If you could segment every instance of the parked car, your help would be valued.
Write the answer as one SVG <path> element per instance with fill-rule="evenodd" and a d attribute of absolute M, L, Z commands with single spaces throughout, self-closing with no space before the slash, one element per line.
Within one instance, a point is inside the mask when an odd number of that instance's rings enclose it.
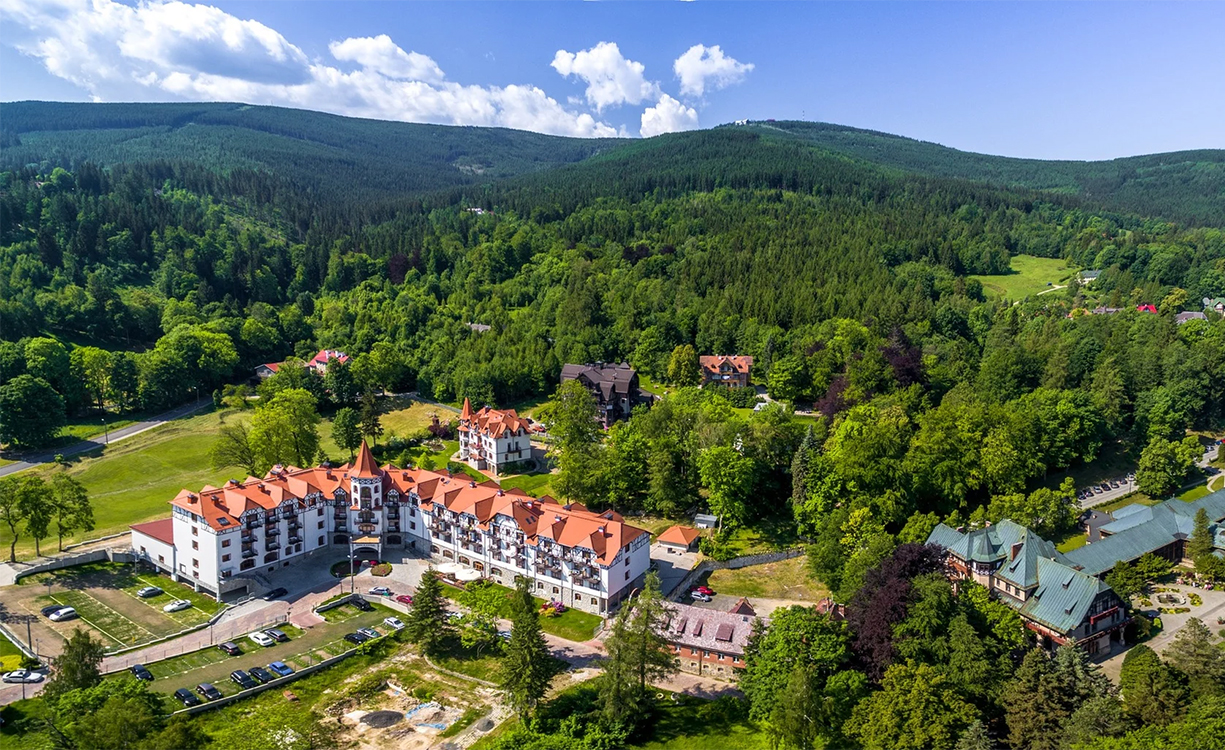
<path fill-rule="evenodd" d="M 355 632 L 344 635 L 343 639 L 355 645 L 359 645 L 369 640 L 370 639 L 360 632 Z"/>
<path fill-rule="evenodd" d="M 247 670 L 250 676 L 262 683 L 269 683 L 277 677 L 262 667 L 256 666 Z"/>
<path fill-rule="evenodd" d="M 350 601 L 356 608 L 362 611 L 367 612 L 373 611 L 373 605 L 372 605 L 364 599 L 359 597 L 356 597 Z"/>
<path fill-rule="evenodd" d="M 248 639 L 260 646 L 267 647 L 274 645 L 277 641 L 263 632 L 258 631 L 253 633 L 249 634 Z"/>
<path fill-rule="evenodd" d="M 701 592 L 695 590 L 690 594 L 691 598 L 697 601 L 708 602 L 712 602 L 712 597 L 708 595 Z"/>
<path fill-rule="evenodd" d="M 410 606 L 413 604 L 413 599 L 411 595 L 404 594 L 406 595 L 399 595 L 395 597 L 395 601 Z"/>
<path fill-rule="evenodd" d="M 20 669 L 4 674 L 2 680 L 6 683 L 38 683 L 43 681 L 45 677 L 42 673 L 36 672 L 26 669 Z"/>
<path fill-rule="evenodd" d="M 135 664 L 130 667 L 129 670 L 138 680 L 145 681 L 153 681 L 154 677 L 148 669 L 143 664 Z"/>
<path fill-rule="evenodd" d="M 53 604 L 40 609 L 41 614 L 45 617 L 49 617 L 53 613 L 64 607 L 64 605 L 60 604 Z"/>
<path fill-rule="evenodd" d="M 364 628 L 359 628 L 358 632 L 365 636 L 369 639 L 375 639 L 381 637 L 381 635 L 378 631 L 371 627 L 362 627 Z"/>
<path fill-rule="evenodd" d="M 234 670 L 230 676 L 231 680 L 238 685 L 243 690 L 256 687 L 258 683 L 248 674 L 242 670 Z"/>
<path fill-rule="evenodd" d="M 220 691 L 215 686 L 210 683 L 200 683 L 195 687 L 195 692 L 207 700 L 217 700 L 223 697 Z"/>
<path fill-rule="evenodd" d="M 147 586 L 138 590 L 137 595 L 142 598 L 151 598 L 160 595 L 165 592 L 160 588 L 155 586 Z"/>
<path fill-rule="evenodd" d="M 77 611 L 72 607 L 63 607 L 49 615 L 49 619 L 54 622 L 59 622 L 72 619 L 77 617 Z"/>
<path fill-rule="evenodd" d="M 192 607 L 192 603 L 190 600 L 178 599 L 167 604 L 163 607 L 163 611 L 169 613 L 184 610 Z"/>
<path fill-rule="evenodd" d="M 219 649 L 231 656 L 235 656 L 242 653 L 240 647 L 233 642 L 228 641 L 218 645 Z"/>
<path fill-rule="evenodd" d="M 283 596 L 288 593 L 286 588 L 278 587 L 266 593 L 262 598 L 266 601 L 270 601 Z"/>
<path fill-rule="evenodd" d="M 288 676 L 294 673 L 294 670 L 282 661 L 276 661 L 268 664 L 268 669 L 280 677 Z"/>
<path fill-rule="evenodd" d="M 695 591 L 714 597 L 715 592 L 707 586 L 701 585 L 694 588 Z"/>
<path fill-rule="evenodd" d="M 505 641 L 509 642 L 512 637 L 512 631 L 508 630 L 502 630 L 497 632 L 497 637 Z"/>
<path fill-rule="evenodd" d="M 450 611 L 446 614 L 446 618 L 450 621 L 455 621 L 463 618 L 464 615 L 461 612 Z"/>
<path fill-rule="evenodd" d="M 374 595 L 392 597 L 393 593 L 389 587 L 383 586 L 377 586 L 370 588 L 368 593 Z"/>
<path fill-rule="evenodd" d="M 287 634 L 281 630 L 273 628 L 264 630 L 263 632 L 270 637 L 279 642 L 288 642 L 289 638 Z"/>
<path fill-rule="evenodd" d="M 201 704 L 201 702 L 191 691 L 186 688 L 180 688 L 173 693 L 174 698 L 182 703 L 185 707 L 189 707 Z"/>
<path fill-rule="evenodd" d="M 383 623 L 394 630 L 400 630 L 405 627 L 404 623 L 397 617 L 392 616 L 390 617 L 384 618 Z"/>

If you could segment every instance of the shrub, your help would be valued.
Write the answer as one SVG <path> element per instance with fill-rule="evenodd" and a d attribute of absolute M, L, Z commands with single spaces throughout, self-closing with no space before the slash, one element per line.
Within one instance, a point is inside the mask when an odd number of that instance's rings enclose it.
<path fill-rule="evenodd" d="M 389 575 L 392 569 L 392 565 L 389 563 L 383 562 L 372 567 L 371 572 L 372 575 L 381 577 Z"/>
<path fill-rule="evenodd" d="M 699 550 L 706 556 L 716 561 L 722 562 L 733 559 L 736 555 L 735 550 L 727 544 L 716 540 L 712 538 L 702 537 L 699 542 Z"/>
<path fill-rule="evenodd" d="M 1203 603 L 1202 597 L 1196 593 L 1190 593 L 1188 596 L 1191 606 L 1201 606 Z"/>

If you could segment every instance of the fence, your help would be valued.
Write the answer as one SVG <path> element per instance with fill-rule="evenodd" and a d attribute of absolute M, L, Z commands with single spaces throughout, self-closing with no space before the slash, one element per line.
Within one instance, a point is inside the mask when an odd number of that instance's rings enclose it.
<path fill-rule="evenodd" d="M 803 548 L 792 548 L 784 551 L 744 556 L 725 561 L 704 560 L 687 574 L 666 596 L 677 600 L 699 580 L 704 576 L 715 570 L 726 569 L 737 569 L 781 561 L 800 556 L 804 553 Z"/>

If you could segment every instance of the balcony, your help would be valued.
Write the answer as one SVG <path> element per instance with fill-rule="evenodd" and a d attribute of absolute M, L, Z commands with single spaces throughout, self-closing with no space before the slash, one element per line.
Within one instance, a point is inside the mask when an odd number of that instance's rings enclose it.
<path fill-rule="evenodd" d="M 388 524 L 388 532 L 398 533 L 402 531 L 400 524 L 397 522 L 393 522 Z"/>
<path fill-rule="evenodd" d="M 359 523 L 356 527 L 360 533 L 369 534 L 377 533 L 377 525 L 370 523 Z"/>
<path fill-rule="evenodd" d="M 256 556 L 257 552 L 253 549 L 243 549 L 241 555 L 244 558 L 252 558 Z"/>
<path fill-rule="evenodd" d="M 281 546 L 279 542 L 275 542 L 269 541 L 265 546 L 265 550 L 270 551 L 280 549 Z"/>
<path fill-rule="evenodd" d="M 346 523 L 340 523 L 335 525 L 334 530 L 336 532 L 341 532 L 343 533 L 348 531 Z"/>
<path fill-rule="evenodd" d="M 291 544 L 298 544 L 302 543 L 303 539 L 299 536 L 291 534 L 288 538 L 288 542 Z"/>
<path fill-rule="evenodd" d="M 269 537 L 274 537 L 280 534 L 280 529 L 274 526 L 270 526 L 265 529 L 265 534 Z"/>
<path fill-rule="evenodd" d="M 478 543 L 474 544 L 465 542 L 461 542 L 461 549 L 472 552 L 478 554 L 483 554 L 483 547 Z"/>

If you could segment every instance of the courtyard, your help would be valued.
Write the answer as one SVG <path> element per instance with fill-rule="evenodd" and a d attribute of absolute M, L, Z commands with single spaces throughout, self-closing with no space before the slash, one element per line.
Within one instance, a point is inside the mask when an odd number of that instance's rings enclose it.
<path fill-rule="evenodd" d="M 1172 643 L 1178 632 L 1192 618 L 1200 619 L 1211 632 L 1218 635 L 1225 623 L 1218 623 L 1218 618 L 1225 617 L 1225 590 L 1209 590 L 1185 585 L 1168 583 L 1155 586 L 1147 599 L 1151 604 L 1146 606 L 1140 597 L 1135 597 L 1132 603 L 1138 603 L 1137 610 L 1150 617 L 1155 616 L 1160 618 L 1162 625 L 1161 630 L 1143 643 L 1160 654 Z M 1117 649 L 1100 663 L 1104 672 L 1117 683 L 1123 660 L 1128 650 Z M 1192 595 L 1199 598 L 1198 605 Z"/>

